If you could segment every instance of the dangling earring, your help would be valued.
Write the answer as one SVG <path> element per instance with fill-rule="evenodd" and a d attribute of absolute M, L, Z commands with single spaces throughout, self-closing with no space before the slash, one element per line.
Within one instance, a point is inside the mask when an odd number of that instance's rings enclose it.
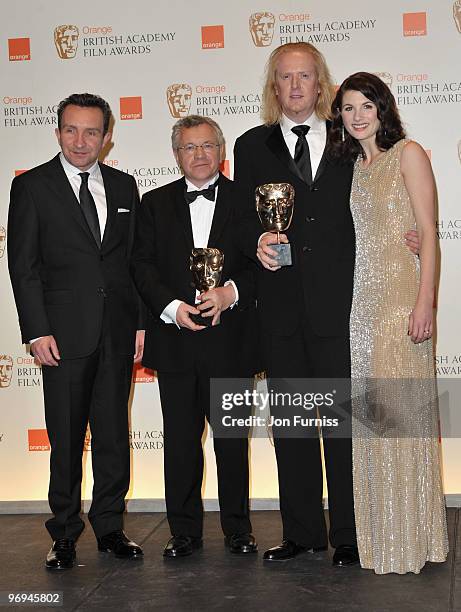
<path fill-rule="evenodd" d="M 342 127 L 342 132 L 341 136 L 342 138 L 342 142 L 346 141 L 345 140 L 345 135 L 344 124 Z"/>

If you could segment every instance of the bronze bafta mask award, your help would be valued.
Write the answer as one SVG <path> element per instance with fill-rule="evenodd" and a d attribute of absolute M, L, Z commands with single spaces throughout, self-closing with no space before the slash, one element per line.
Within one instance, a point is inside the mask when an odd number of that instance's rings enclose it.
<path fill-rule="evenodd" d="M 291 223 L 293 213 L 295 192 L 294 187 L 288 183 L 268 183 L 257 187 L 255 191 L 256 207 L 260 221 L 265 232 L 277 233 L 278 243 L 269 246 L 277 252 L 276 259 L 279 266 L 287 266 L 292 265 L 291 248 L 290 243 L 280 243 L 279 234 L 288 229 Z"/>
<path fill-rule="evenodd" d="M 190 259 L 190 269 L 192 273 L 194 286 L 199 293 L 203 293 L 219 286 L 224 262 L 224 255 L 218 248 L 193 248 Z M 211 326 L 213 317 L 204 317 L 201 315 L 191 315 L 191 319 L 198 325 Z"/>

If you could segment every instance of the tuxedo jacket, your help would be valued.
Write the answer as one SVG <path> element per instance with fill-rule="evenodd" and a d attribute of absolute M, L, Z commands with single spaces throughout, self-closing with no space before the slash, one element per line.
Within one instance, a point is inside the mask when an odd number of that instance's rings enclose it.
<path fill-rule="evenodd" d="M 220 174 L 217 195 L 208 246 L 220 249 L 224 254 L 224 265 L 220 285 L 230 279 L 235 282 L 239 293 L 239 303 L 221 314 L 220 324 L 195 332 L 161 320 L 160 316 L 167 305 L 176 298 L 194 306 L 196 295 L 189 266 L 191 252 L 194 246 L 189 204 L 185 200 L 186 184 L 184 178 L 144 194 L 136 230 L 132 261 L 132 272 L 138 291 L 149 311 L 143 361 L 145 366 L 162 371 L 183 371 L 193 368 L 194 355 L 197 351 L 209 353 L 210 375 L 221 376 L 248 376 L 257 371 L 256 358 L 255 292 L 253 270 L 254 264 L 237 249 L 235 241 L 235 225 L 236 221 L 235 198 L 232 182 Z M 201 205 L 197 201 L 190 206 Z"/>
<path fill-rule="evenodd" d="M 112 350 L 118 354 L 134 354 L 135 329 L 140 325 L 138 299 L 129 272 L 129 259 L 139 199 L 134 177 L 100 164 L 107 204 L 107 220 L 101 248 L 96 243 L 87 224 L 81 208 L 57 155 L 50 161 L 15 178 L 12 183 L 8 226 L 8 257 L 10 274 L 24 343 L 41 336 L 54 335 L 62 358 L 77 358 L 89 355 L 97 348 L 102 332 L 109 333 Z"/>
<path fill-rule="evenodd" d="M 234 173 L 239 203 L 239 244 L 248 256 L 255 258 L 258 239 L 263 232 L 255 207 L 255 188 L 260 184 L 286 182 L 293 184 L 295 192 L 294 210 L 291 224 L 286 234 L 291 245 L 293 265 L 271 272 L 260 266 L 257 275 L 257 297 L 263 334 L 290 335 L 301 324 L 307 321 L 314 332 L 321 336 L 347 335 L 351 303 L 355 250 L 355 239 L 349 203 L 352 169 L 350 164 L 334 164 L 328 161 L 325 152 L 313 181 L 310 185 L 302 178 L 286 145 L 280 126 L 272 126 L 259 126 L 248 131 L 237 139 L 234 151 Z"/>

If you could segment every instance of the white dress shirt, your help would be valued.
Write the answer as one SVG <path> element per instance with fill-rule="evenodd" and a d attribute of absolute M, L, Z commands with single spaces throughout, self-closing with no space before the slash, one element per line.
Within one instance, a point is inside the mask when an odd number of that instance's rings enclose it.
<path fill-rule="evenodd" d="M 213 219 L 218 191 L 219 187 L 216 185 L 214 201 L 209 200 L 200 194 L 195 201 L 189 204 L 191 222 L 192 228 L 194 248 L 207 248 Z M 173 323 L 177 325 L 176 316 L 178 308 L 182 302 L 181 300 L 175 299 L 167 305 L 159 317 L 166 323 Z M 185 179 L 187 191 L 200 191 L 206 189 L 218 180 L 219 174 L 217 174 L 207 183 L 199 188 L 197 187 L 186 178 Z M 228 280 L 224 285 L 232 284 L 234 289 L 236 298 L 231 308 L 238 302 L 238 291 L 236 285 L 232 280 Z M 197 290 L 196 298 L 200 295 Z M 197 299 L 195 303 L 200 303 Z"/>
<path fill-rule="evenodd" d="M 296 134 L 290 130 L 297 125 L 308 125 L 310 129 L 306 136 L 309 148 L 312 172 L 312 176 L 314 179 L 326 145 L 327 134 L 325 121 L 319 119 L 314 113 L 301 124 L 297 124 L 283 114 L 280 121 L 280 125 L 284 139 L 291 155 L 294 159 L 295 153 L 295 149 L 298 138 Z"/>
<path fill-rule="evenodd" d="M 88 182 L 88 186 L 95 202 L 100 227 L 101 241 L 103 237 L 107 218 L 107 205 L 104 184 L 100 168 L 97 161 L 85 172 L 89 172 Z M 79 175 L 82 171 L 69 163 L 61 152 L 60 160 L 66 175 L 77 199 L 79 202 L 79 193 L 82 179 Z"/>

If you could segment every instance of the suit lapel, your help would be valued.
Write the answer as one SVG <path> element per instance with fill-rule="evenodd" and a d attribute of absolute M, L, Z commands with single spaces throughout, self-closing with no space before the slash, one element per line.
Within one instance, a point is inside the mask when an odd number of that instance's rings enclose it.
<path fill-rule="evenodd" d="M 287 147 L 279 124 L 277 124 L 270 133 L 266 141 L 267 146 L 278 159 L 297 177 L 304 182 L 306 182 L 294 161 Z"/>
<path fill-rule="evenodd" d="M 224 176 L 220 174 L 218 190 L 213 219 L 208 241 L 208 247 L 215 247 L 220 235 L 224 228 L 232 207 L 232 192 L 231 194 L 232 184 Z"/>
<path fill-rule="evenodd" d="M 184 193 L 186 186 L 184 177 L 176 182 L 176 188 L 174 194 L 174 202 L 176 213 L 178 217 L 189 249 L 192 250 L 194 246 L 193 241 L 193 234 L 189 206 L 185 200 Z"/>
<path fill-rule="evenodd" d="M 47 169 L 47 173 L 50 184 L 50 188 L 55 192 L 60 205 L 65 206 L 69 212 L 71 216 L 81 228 L 85 231 L 89 238 L 96 248 L 98 247 L 91 232 L 81 209 L 79 202 L 65 173 L 59 158 L 59 154 L 49 162 Z"/>

